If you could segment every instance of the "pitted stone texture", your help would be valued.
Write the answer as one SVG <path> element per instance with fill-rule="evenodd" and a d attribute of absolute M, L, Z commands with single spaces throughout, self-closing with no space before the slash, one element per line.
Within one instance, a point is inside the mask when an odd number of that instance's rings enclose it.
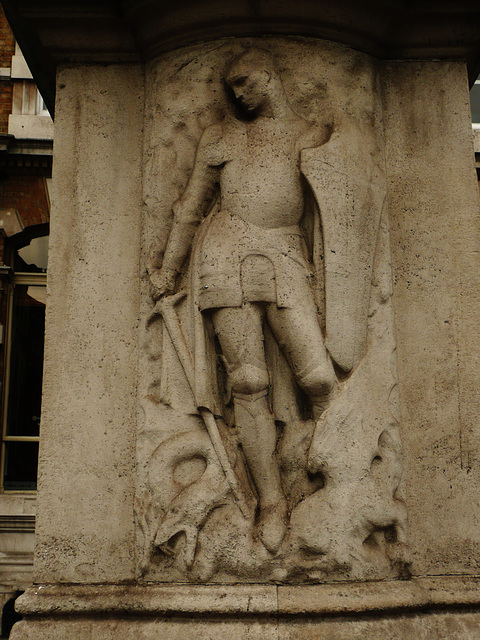
<path fill-rule="evenodd" d="M 20 622 L 14 628 L 11 640 L 99 640 L 116 640 L 120 637 L 124 640 L 195 640 L 223 640 L 227 637 L 231 640 L 368 640 L 404 640 L 411 638 L 418 640 L 477 640 L 480 628 L 480 613 L 444 613 L 443 614 L 405 615 L 383 620 L 338 619 L 325 621 L 291 621 L 287 622 L 263 621 L 231 621 L 159 619 L 153 622 L 140 619 L 133 620 L 56 622 L 55 625 L 39 622 L 27 624 Z"/>
<path fill-rule="evenodd" d="M 480 552 L 480 512 L 477 507 L 480 476 L 480 397 L 478 384 L 480 361 L 480 238 L 478 186 L 475 173 L 467 77 L 464 65 L 459 62 L 387 63 L 384 70 L 385 134 L 388 191 L 387 202 L 390 219 L 400 403 L 405 466 L 404 496 L 409 508 L 409 535 L 413 558 L 413 572 L 419 574 L 478 573 Z"/>
<path fill-rule="evenodd" d="M 16 608 L 23 616 L 39 618 L 53 616 L 83 616 L 125 614 L 149 617 L 158 615 L 197 616 L 213 615 L 217 616 L 240 615 L 270 616 L 277 615 L 285 617 L 302 615 L 312 619 L 316 616 L 361 614 L 378 615 L 390 612 L 403 613 L 416 610 L 469 609 L 473 610 L 480 607 L 480 577 L 452 576 L 401 580 L 351 582 L 311 585 L 262 585 L 258 584 L 240 585 L 139 584 L 133 585 L 39 585 L 31 587 L 17 600 Z"/>
<path fill-rule="evenodd" d="M 222 640 L 279 640 L 278 631 L 276 623 L 269 621 L 258 621 L 245 619 L 241 621 L 233 620 L 201 620 L 166 618 L 159 617 L 154 621 L 139 619 L 129 620 L 123 619 L 109 620 L 73 620 L 69 622 L 56 621 L 53 625 L 47 622 L 38 622 L 26 624 L 18 623 L 14 628 L 11 640 L 119 640 L 160 640 Z"/>
<path fill-rule="evenodd" d="M 133 476 L 135 443 L 137 347 L 141 189 L 141 162 L 143 111 L 143 74 L 140 66 L 85 67 L 64 69 L 59 73 L 49 261 L 47 320 L 39 475 L 39 514 L 37 520 L 36 575 L 39 580 L 72 582 L 133 579 Z"/>
<path fill-rule="evenodd" d="M 262 638 L 280 640 L 405 640 L 412 638 L 423 640 L 474 640 L 480 631 L 480 613 L 479 578 L 457 577 L 415 578 L 409 581 L 383 581 L 300 586 L 236 585 L 91 585 L 39 586 L 30 588 L 17 602 L 17 609 L 27 618 L 15 627 L 11 640 L 110 640 L 120 636 L 122 640 L 193 639 L 224 640 L 226 633 L 234 640 Z"/>
<path fill-rule="evenodd" d="M 147 66 L 144 251 L 154 309 L 145 306 L 148 345 L 141 364 L 143 422 L 139 439 L 139 486 L 136 506 L 139 526 L 139 571 L 146 580 L 207 582 L 272 581 L 384 578 L 407 573 L 405 507 L 396 494 L 402 471 L 395 387 L 396 383 L 388 221 L 386 213 L 382 112 L 376 61 L 362 54 L 325 42 L 269 38 L 258 40 L 221 41 L 177 52 Z"/>
<path fill-rule="evenodd" d="M 406 640 L 411 637 L 417 640 L 477 640 L 480 630 L 480 613 L 441 613 L 420 615 L 416 614 L 395 616 L 388 619 L 372 619 L 368 620 L 346 619 L 327 620 L 322 622 L 294 621 L 279 624 L 278 631 L 278 640 Z"/>

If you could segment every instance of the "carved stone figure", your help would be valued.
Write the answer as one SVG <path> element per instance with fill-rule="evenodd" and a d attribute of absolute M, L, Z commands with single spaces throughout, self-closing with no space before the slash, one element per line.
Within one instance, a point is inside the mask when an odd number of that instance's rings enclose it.
<path fill-rule="evenodd" d="M 196 269 L 193 294 L 202 313 L 209 313 L 223 356 L 233 399 L 235 423 L 246 460 L 258 497 L 257 533 L 269 551 L 275 552 L 284 538 L 287 520 L 287 504 L 282 488 L 276 454 L 276 424 L 268 399 L 269 375 L 265 355 L 263 326 L 266 322 L 288 361 L 298 384 L 309 396 L 315 420 L 319 420 L 334 383 L 333 368 L 325 348 L 311 284 L 313 274 L 300 224 L 305 206 L 299 153 L 305 148 L 324 143 L 328 138 L 328 128 L 318 131 L 292 111 L 270 56 L 260 50 L 252 49 L 233 61 L 226 75 L 226 80 L 245 118 L 207 128 L 199 144 L 193 172 L 185 192 L 174 206 L 174 219 L 161 270 L 151 275 L 154 298 L 173 293 L 177 275 L 181 270 L 196 230 L 218 195 L 221 209 L 208 222 L 194 250 Z M 197 395 L 197 405 L 212 408 L 211 400 Z M 197 367 L 194 384 L 203 372 Z M 207 389 L 211 379 L 199 383 Z"/>
<path fill-rule="evenodd" d="M 331 121 L 311 123 L 292 109 L 271 54 L 252 47 L 233 58 L 223 76 L 235 113 L 206 128 L 198 144 L 189 183 L 173 206 L 174 216 L 161 266 L 149 268 L 152 298 L 156 303 L 148 325 L 161 322 L 188 385 L 192 413 L 200 416 L 204 426 L 174 434 L 160 444 L 149 459 L 145 494 L 136 507 L 145 537 L 144 573 L 156 549 L 193 579 L 205 580 L 219 574 L 262 575 L 276 580 L 302 574 L 313 578 L 339 570 L 350 571 L 360 543 L 364 559 L 356 564 L 364 569 L 385 543 L 395 546 L 385 564 L 406 565 L 397 550 L 404 547 L 405 518 L 402 503 L 394 498 L 400 475 L 398 430 L 390 408 L 395 380 L 384 372 L 393 368 L 390 310 L 377 314 L 381 338 L 366 355 L 370 319 L 389 299 L 389 285 L 382 282 L 380 302 L 372 302 L 371 285 L 388 263 L 388 233 L 380 225 L 383 197 L 371 160 L 351 175 L 352 162 L 336 154 L 336 129 Z M 322 191 L 333 187 L 341 195 L 322 203 Z M 183 484 L 174 480 L 185 463 L 191 470 Z M 324 159 L 308 155 L 319 148 L 330 148 Z M 238 558 L 228 558 L 232 538 Z M 370 404 L 375 405 L 372 429 Z M 379 254 L 384 262 L 374 269 Z M 316 559 L 305 562 L 305 552 Z"/>

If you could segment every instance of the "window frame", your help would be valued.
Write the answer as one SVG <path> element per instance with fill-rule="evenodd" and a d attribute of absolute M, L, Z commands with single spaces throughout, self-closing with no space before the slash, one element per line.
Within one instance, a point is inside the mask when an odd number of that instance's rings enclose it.
<path fill-rule="evenodd" d="M 472 101 L 472 93 L 473 87 L 479 87 L 480 83 L 480 75 L 475 81 L 470 92 L 470 103 L 471 111 L 473 106 Z M 480 129 L 480 120 L 473 120 L 473 111 L 471 115 L 472 117 L 472 127 L 475 131 L 476 130 Z M 477 112 L 480 107 L 480 105 L 476 105 Z"/>
<path fill-rule="evenodd" d="M 2 415 L 0 463 L 0 492 L 6 494 L 36 494 L 37 489 L 10 489 L 4 487 L 6 443 L 11 442 L 39 442 L 41 436 L 25 436 L 7 435 L 8 402 L 10 383 L 11 350 L 12 336 L 13 305 L 15 286 L 19 285 L 32 286 L 47 286 L 47 273 L 23 272 L 16 272 L 12 274 L 11 285 L 8 292 L 7 313 L 7 322 L 6 333 L 4 343 L 4 380 L 2 396 Z"/>

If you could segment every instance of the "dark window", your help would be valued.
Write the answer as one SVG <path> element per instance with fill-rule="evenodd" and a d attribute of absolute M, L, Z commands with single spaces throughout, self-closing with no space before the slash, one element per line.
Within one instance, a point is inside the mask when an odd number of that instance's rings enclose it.
<path fill-rule="evenodd" d="M 470 100 L 471 106 L 472 122 L 476 124 L 480 124 L 480 82 L 478 79 L 473 86 L 470 92 Z"/>
<path fill-rule="evenodd" d="M 48 236 L 26 237 L 22 240 L 20 233 L 11 238 L 12 242 L 14 273 L 9 289 L 8 325 L 5 344 L 6 351 L 3 402 L 2 475 L 3 489 L 10 491 L 30 491 L 36 489 L 42 389 L 45 319 L 46 276 Z M 14 239 L 20 243 L 15 246 Z"/>
<path fill-rule="evenodd" d="M 45 324 L 45 305 L 43 300 L 45 287 L 41 286 L 15 285 L 13 294 L 10 342 L 10 364 L 9 369 L 6 432 L 6 436 L 39 436 L 43 365 L 44 338 Z"/>

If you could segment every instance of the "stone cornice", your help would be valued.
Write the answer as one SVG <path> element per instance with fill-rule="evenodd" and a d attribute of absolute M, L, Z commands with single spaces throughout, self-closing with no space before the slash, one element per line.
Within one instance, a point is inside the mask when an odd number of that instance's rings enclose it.
<path fill-rule="evenodd" d="M 53 114 L 55 68 L 58 64 L 85 63 L 136 62 L 149 59 L 166 51 L 200 41 L 232 36 L 293 35 L 332 40 L 384 59 L 414 59 L 453 58 L 467 60 L 471 80 L 475 78 L 480 68 L 480 3 L 476 0 L 419 0 L 415 4 L 395 0 L 293 0 L 281 3 L 276 0 L 225 0 L 182 0 L 163 2 L 156 0 L 33 0 L 3 0 L 2 4 L 34 76 Z"/>
<path fill-rule="evenodd" d="M 34 533 L 35 527 L 35 516 L 31 515 L 0 515 L 0 533 Z"/>

